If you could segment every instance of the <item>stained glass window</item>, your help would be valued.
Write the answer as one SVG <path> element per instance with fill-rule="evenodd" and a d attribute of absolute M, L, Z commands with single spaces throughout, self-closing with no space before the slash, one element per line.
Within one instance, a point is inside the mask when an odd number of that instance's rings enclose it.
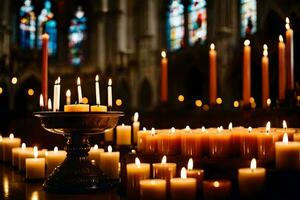
<path fill-rule="evenodd" d="M 167 15 L 167 35 L 168 49 L 171 50 L 176 50 L 181 48 L 184 44 L 184 7 L 182 4 L 180 0 L 173 0 L 169 8 L 169 11 Z"/>
<path fill-rule="evenodd" d="M 27 48 L 31 49 L 35 47 L 36 31 L 36 19 L 34 11 L 34 8 L 31 3 L 31 0 L 25 0 L 23 5 L 21 6 L 20 11 L 20 21 L 19 25 L 20 33 L 20 46 L 27 49 Z"/>
<path fill-rule="evenodd" d="M 71 23 L 69 29 L 69 37 L 68 35 L 69 43 L 68 42 L 69 49 L 70 63 L 75 66 L 79 66 L 82 62 L 84 58 L 83 51 L 83 47 L 85 39 L 86 41 L 87 35 L 86 37 L 87 26 L 86 24 L 87 20 L 83 11 L 81 7 L 79 7 L 75 14 L 75 16 L 71 21 Z"/>
<path fill-rule="evenodd" d="M 51 11 L 51 2 L 48 0 L 46 0 L 44 4 L 44 8 L 42 9 L 41 13 L 38 17 L 38 47 L 40 50 L 42 45 L 42 41 L 41 37 L 43 33 L 48 33 L 50 37 L 48 46 L 49 48 L 48 53 L 49 51 L 49 55 L 53 55 L 56 53 L 57 49 L 57 24 L 55 20 L 54 21 L 54 16 L 52 12 Z"/>
<path fill-rule="evenodd" d="M 206 40 L 207 32 L 207 18 L 206 5 L 206 1 L 204 0 L 192 0 L 190 5 L 188 9 L 189 11 L 189 22 L 188 26 L 189 32 L 189 42 L 191 45 L 195 43 L 195 42 L 199 40 L 203 41 Z"/>
<path fill-rule="evenodd" d="M 241 36 L 243 37 L 249 34 L 252 34 L 256 32 L 257 28 L 257 4 L 256 0 L 241 0 Z"/>

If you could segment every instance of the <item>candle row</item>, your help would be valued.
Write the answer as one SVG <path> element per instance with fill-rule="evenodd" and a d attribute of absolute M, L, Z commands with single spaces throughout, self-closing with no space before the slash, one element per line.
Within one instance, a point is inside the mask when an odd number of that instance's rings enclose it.
<path fill-rule="evenodd" d="M 227 180 L 204 180 L 204 169 L 193 169 L 193 160 L 189 158 L 187 169 L 183 167 L 180 172 L 180 178 L 176 178 L 176 163 L 167 163 L 167 159 L 164 155 L 161 162 L 152 164 L 152 173 L 153 179 L 150 179 L 150 163 L 141 163 L 138 158 L 135 159 L 135 163 L 130 163 L 126 165 L 127 181 L 127 194 L 128 198 L 146 200 L 150 199 L 163 200 L 169 197 L 174 200 L 179 199 L 196 199 L 198 193 L 203 193 L 204 199 L 231 199 L 231 181 Z M 242 168 L 238 170 L 238 179 L 240 195 L 243 197 L 254 197 L 259 194 L 263 190 L 265 182 L 265 176 L 266 172 L 265 168 L 256 168 L 256 159 L 251 160 L 250 168 Z"/>

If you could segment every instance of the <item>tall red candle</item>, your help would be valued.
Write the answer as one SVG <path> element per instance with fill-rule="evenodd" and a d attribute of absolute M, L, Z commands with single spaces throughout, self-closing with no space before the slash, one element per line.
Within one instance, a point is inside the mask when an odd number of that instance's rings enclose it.
<path fill-rule="evenodd" d="M 285 99 L 286 83 L 286 70 L 285 53 L 285 42 L 284 44 L 282 35 L 279 36 L 278 51 L 278 65 L 279 82 L 279 86 L 278 90 L 279 100 L 282 101 Z"/>
<path fill-rule="evenodd" d="M 210 67 L 210 71 L 209 88 L 209 93 L 210 103 L 211 105 L 216 103 L 217 95 L 217 66 L 216 68 L 217 62 L 216 64 L 217 53 L 215 49 L 215 45 L 212 43 L 210 46 L 209 57 Z"/>
<path fill-rule="evenodd" d="M 47 108 L 48 98 L 48 47 L 49 35 L 45 33 L 45 34 L 42 35 L 42 93 L 44 100 L 44 104 L 45 108 Z"/>
<path fill-rule="evenodd" d="M 293 31 L 290 26 L 290 22 L 289 18 L 286 18 L 286 63 L 287 81 L 287 85 L 286 85 L 288 90 L 293 90 L 294 88 L 294 46 L 293 35 Z"/>
<path fill-rule="evenodd" d="M 262 106 L 263 108 L 267 108 L 268 106 L 267 101 L 269 98 L 269 62 L 268 53 L 268 49 L 267 45 L 264 44 L 263 49 L 262 66 Z"/>
<path fill-rule="evenodd" d="M 243 55 L 243 99 L 244 105 L 248 105 L 250 104 L 251 90 L 251 51 L 250 42 L 249 40 L 245 40 L 244 44 Z"/>
<path fill-rule="evenodd" d="M 163 51 L 161 53 L 162 58 L 161 59 L 161 102 L 167 102 L 168 100 L 168 59 L 166 57 L 166 53 L 167 52 Z"/>

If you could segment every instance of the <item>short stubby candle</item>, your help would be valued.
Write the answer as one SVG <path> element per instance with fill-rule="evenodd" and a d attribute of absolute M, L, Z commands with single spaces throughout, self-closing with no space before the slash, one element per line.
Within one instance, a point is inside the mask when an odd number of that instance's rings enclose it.
<path fill-rule="evenodd" d="M 252 130 L 252 129 L 253 128 L 249 127 L 247 132 L 243 134 L 242 134 L 241 138 L 240 149 L 240 157 L 246 159 L 250 159 L 257 156 L 257 132 Z"/>
<path fill-rule="evenodd" d="M 196 179 L 194 178 L 188 178 L 187 176 L 187 172 L 185 167 L 184 166 L 181 170 L 180 178 L 172 178 L 170 181 L 170 189 L 171 199 L 174 200 L 180 200 L 184 199 L 195 200 L 196 198 L 196 190 L 197 188 L 196 183 Z"/>
<path fill-rule="evenodd" d="M 119 169 L 120 152 L 114 152 L 113 153 L 112 148 L 109 144 L 107 151 L 108 152 L 105 152 L 101 153 L 100 160 L 100 167 L 105 175 L 110 179 L 117 179 L 119 178 L 119 174 L 118 167 Z"/>
<path fill-rule="evenodd" d="M 12 149 L 18 147 L 22 146 L 21 145 L 21 139 L 19 138 L 14 137 L 14 134 L 11 133 L 8 138 L 3 138 L 3 142 L 2 140 L 3 146 L 3 160 L 4 162 L 8 162 L 11 163 L 12 155 Z"/>
<path fill-rule="evenodd" d="M 279 169 L 300 169 L 300 142 L 289 142 L 288 139 L 288 135 L 285 133 L 283 137 L 283 141 L 281 142 L 277 142 L 275 143 L 276 161 L 276 168 Z"/>
<path fill-rule="evenodd" d="M 150 164 L 146 163 L 141 163 L 139 159 L 137 157 L 135 160 L 135 163 L 130 163 L 126 165 L 127 177 L 127 195 L 128 199 L 138 199 L 140 191 L 140 180 L 149 179 L 150 175 Z"/>
<path fill-rule="evenodd" d="M 131 145 L 131 126 L 122 124 L 121 126 L 117 126 L 116 129 L 116 144 L 119 145 Z"/>
<path fill-rule="evenodd" d="M 41 179 L 45 178 L 45 158 L 38 158 L 38 150 L 35 146 L 34 149 L 34 158 L 27 158 L 26 161 L 26 179 Z"/>
<path fill-rule="evenodd" d="M 265 180 L 265 176 L 266 172 L 265 168 L 257 168 L 256 165 L 256 159 L 252 159 L 251 161 L 250 168 L 242 168 L 238 170 L 238 175 L 239 191 L 242 198 L 253 199 L 259 198 L 264 188 Z"/>
<path fill-rule="evenodd" d="M 157 151 L 158 142 L 159 138 L 159 134 L 158 136 L 155 132 L 155 130 L 153 127 L 151 130 L 151 134 L 146 135 L 145 153 L 152 154 L 152 153 L 156 153 Z"/>
<path fill-rule="evenodd" d="M 270 125 L 270 123 L 268 123 L 266 127 L 266 131 L 264 132 L 258 132 L 257 135 L 257 158 L 260 160 L 270 161 L 274 161 L 275 159 L 275 142 L 278 141 L 278 135 L 273 132 L 271 132 Z"/>
<path fill-rule="evenodd" d="M 177 132 L 173 126 L 167 133 L 165 132 L 158 133 L 158 134 L 160 137 L 159 141 L 158 142 L 158 153 L 162 155 L 179 155 L 181 152 L 181 136 L 178 130 Z"/>
<path fill-rule="evenodd" d="M 96 166 L 100 166 L 100 154 L 105 151 L 103 150 L 105 149 L 99 148 L 97 144 L 96 144 L 92 147 L 91 148 L 88 154 L 89 154 L 89 159 L 91 162 L 93 159 Z"/>
<path fill-rule="evenodd" d="M 48 151 L 46 158 L 47 172 L 47 174 L 49 174 L 59 165 L 65 160 L 66 156 L 66 151 L 60 150 L 59 151 L 57 147 L 55 147 L 53 151 Z"/>
<path fill-rule="evenodd" d="M 191 130 L 189 126 L 188 126 L 181 132 L 183 132 L 181 135 L 181 154 L 185 156 L 190 156 L 195 157 L 202 156 L 203 154 L 202 141 L 204 134 L 200 134 L 202 133 L 198 130 Z"/>
<path fill-rule="evenodd" d="M 147 135 L 151 134 L 151 131 L 146 129 L 144 126 L 143 130 L 138 131 L 137 136 L 138 140 L 137 143 L 137 147 L 138 151 L 142 152 L 145 151 L 146 143 L 146 139 Z"/>
<path fill-rule="evenodd" d="M 90 107 L 90 111 L 93 112 L 107 112 L 107 106 L 103 105 L 93 105 L 91 106 Z"/>
<path fill-rule="evenodd" d="M 202 184 L 204 177 L 204 170 L 200 169 L 194 169 L 193 167 L 194 163 L 193 165 L 193 160 L 191 157 L 188 162 L 187 169 L 188 169 L 187 172 L 187 177 L 194 178 L 197 180 L 197 188 L 199 192 L 202 188 Z"/>
<path fill-rule="evenodd" d="M 137 134 L 140 128 L 140 122 L 138 121 L 139 117 L 139 116 L 138 112 L 135 112 L 133 118 L 133 125 L 132 123 L 133 131 L 133 140 L 134 144 L 137 144 L 138 140 Z"/>
<path fill-rule="evenodd" d="M 34 158 L 34 151 L 33 147 L 26 147 L 26 145 L 24 145 L 22 149 L 19 152 L 18 158 L 19 162 L 18 167 L 19 171 L 25 171 L 26 167 L 26 159 L 29 158 Z"/>
<path fill-rule="evenodd" d="M 12 166 L 18 168 L 19 164 L 19 152 L 25 149 L 26 149 L 26 144 L 24 143 L 22 143 L 21 147 L 17 147 L 12 149 Z"/>
<path fill-rule="evenodd" d="M 148 179 L 144 180 L 141 180 L 140 183 L 140 200 L 165 200 L 166 198 L 166 180 L 160 179 Z"/>
<path fill-rule="evenodd" d="M 65 105 L 64 108 L 64 112 L 89 112 L 89 108 L 90 108 L 88 104 L 72 104 L 68 105 Z"/>
<path fill-rule="evenodd" d="M 218 199 L 227 200 L 232 199 L 231 196 L 231 182 L 228 180 L 217 180 L 215 181 L 211 180 L 209 181 L 204 181 L 203 184 L 203 189 L 204 199 L 207 200 L 214 200 Z"/>
<path fill-rule="evenodd" d="M 226 158 L 229 156 L 230 140 L 230 134 L 226 131 L 221 128 L 219 128 L 214 132 L 209 134 L 210 157 L 213 158 Z"/>

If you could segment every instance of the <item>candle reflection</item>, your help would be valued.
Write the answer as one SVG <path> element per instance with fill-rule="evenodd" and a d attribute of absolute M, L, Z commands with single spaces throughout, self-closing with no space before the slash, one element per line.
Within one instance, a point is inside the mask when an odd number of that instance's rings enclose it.
<path fill-rule="evenodd" d="M 4 176 L 3 179 L 3 185 L 4 197 L 7 198 L 9 197 L 9 180 L 7 176 Z"/>
<path fill-rule="evenodd" d="M 39 198 L 38 191 L 33 191 L 31 195 L 31 198 L 29 199 L 34 200 L 39 200 Z"/>

